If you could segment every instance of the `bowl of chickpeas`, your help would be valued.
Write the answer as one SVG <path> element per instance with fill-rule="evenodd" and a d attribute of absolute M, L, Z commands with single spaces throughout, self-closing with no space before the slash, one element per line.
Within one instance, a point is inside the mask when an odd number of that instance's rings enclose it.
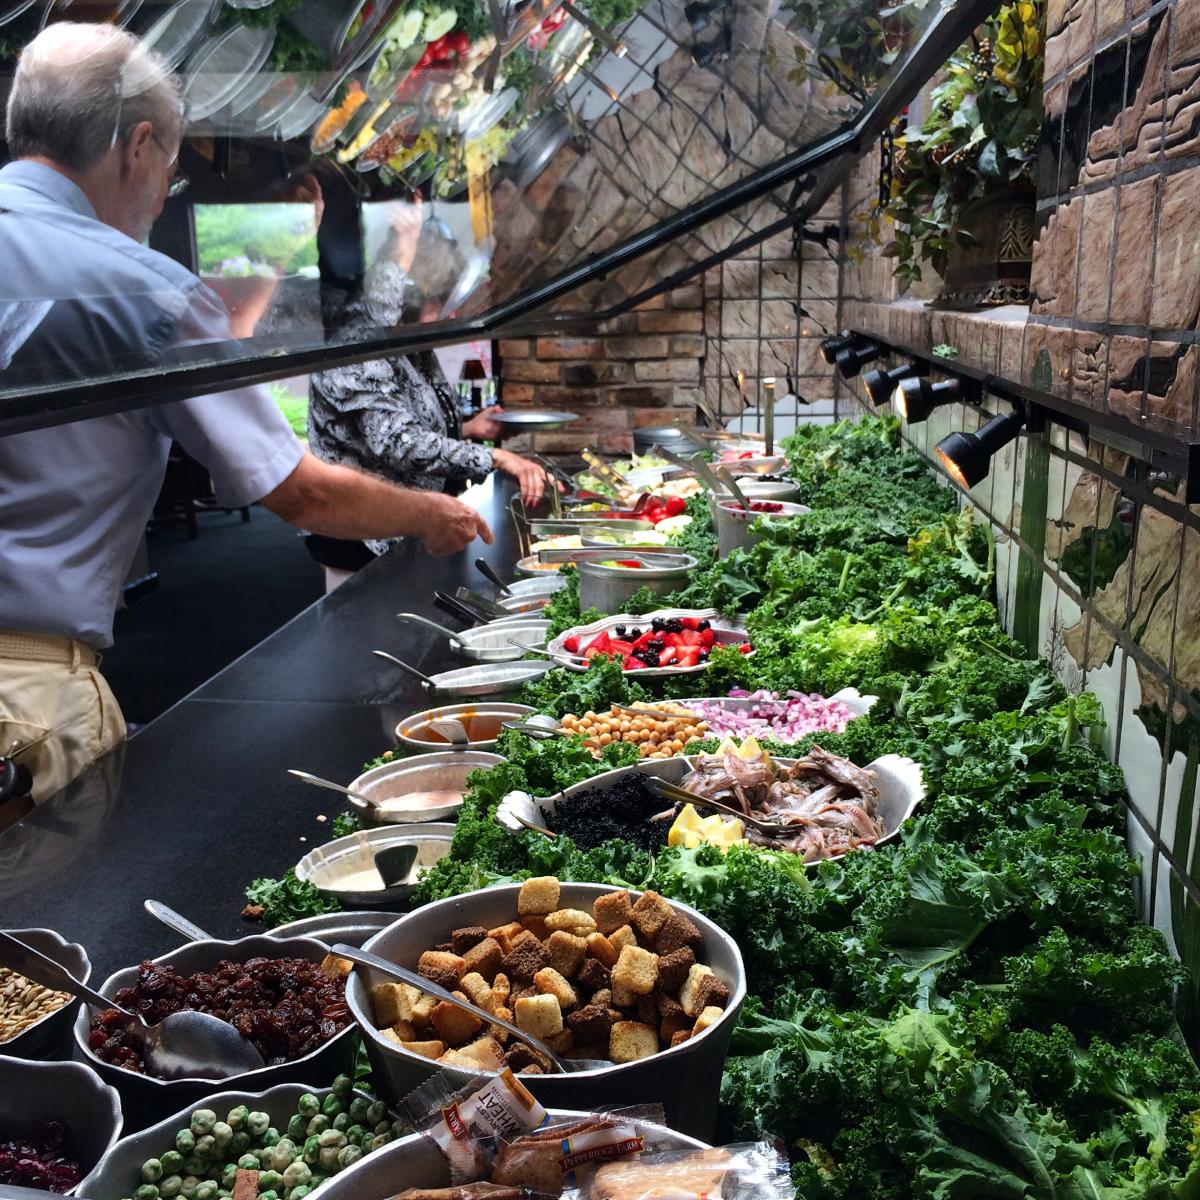
<path fill-rule="evenodd" d="M 598 759 L 605 745 L 620 742 L 637 745 L 642 759 L 665 759 L 684 752 L 686 747 L 712 736 L 707 723 L 684 705 L 665 702 L 635 708 L 612 705 L 608 711 L 599 713 L 588 711 L 580 715 L 568 714 L 560 720 L 560 728 L 566 733 L 584 737 L 584 744 Z"/>

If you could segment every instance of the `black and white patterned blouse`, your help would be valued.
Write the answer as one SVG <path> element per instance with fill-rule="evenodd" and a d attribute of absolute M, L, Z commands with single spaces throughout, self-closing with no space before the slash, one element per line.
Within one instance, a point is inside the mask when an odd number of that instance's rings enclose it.
<path fill-rule="evenodd" d="M 430 350 L 331 369 L 311 375 L 308 426 L 309 446 L 318 458 L 359 468 L 409 488 L 456 493 L 494 470 L 491 450 L 462 440 L 457 397 Z M 408 278 L 394 263 L 386 262 L 369 270 L 361 297 L 350 302 L 339 320 L 339 339 L 347 340 L 400 322 Z M 370 540 L 365 544 L 376 553 L 383 553 L 394 541 Z"/>

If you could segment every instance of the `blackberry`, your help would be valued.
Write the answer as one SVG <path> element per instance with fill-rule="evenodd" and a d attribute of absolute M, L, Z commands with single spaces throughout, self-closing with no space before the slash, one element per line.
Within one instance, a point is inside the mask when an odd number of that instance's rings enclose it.
<path fill-rule="evenodd" d="M 661 618 L 653 618 L 651 622 L 651 630 L 654 632 L 662 632 L 666 622 Z"/>

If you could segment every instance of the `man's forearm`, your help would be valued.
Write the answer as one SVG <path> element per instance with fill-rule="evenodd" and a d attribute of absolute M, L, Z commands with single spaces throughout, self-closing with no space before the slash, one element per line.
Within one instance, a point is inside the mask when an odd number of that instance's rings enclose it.
<path fill-rule="evenodd" d="M 344 539 L 389 538 L 422 533 L 423 500 L 421 493 L 395 486 L 373 476 L 343 466 L 321 462 L 307 453 L 292 475 L 262 501 L 265 507 L 293 525 L 311 532 Z"/>

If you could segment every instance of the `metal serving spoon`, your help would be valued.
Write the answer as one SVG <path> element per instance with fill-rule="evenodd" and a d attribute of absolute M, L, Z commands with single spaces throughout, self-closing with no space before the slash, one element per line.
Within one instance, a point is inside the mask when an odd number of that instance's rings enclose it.
<path fill-rule="evenodd" d="M 211 935 L 177 911 L 157 900 L 147 899 L 142 906 L 151 915 L 178 934 L 190 941 L 211 940 Z"/>
<path fill-rule="evenodd" d="M 147 1073 L 156 1078 L 170 1080 L 191 1078 L 223 1079 L 265 1067 L 265 1062 L 258 1049 L 231 1024 L 213 1015 L 189 1010 L 170 1014 L 158 1025 L 148 1025 L 140 1015 L 128 1011 L 76 979 L 60 965 L 6 933 L 0 932 L 0 963 L 47 987 L 70 994 L 101 1010 L 115 1009 L 126 1017 L 124 1029 L 140 1042 Z"/>
<path fill-rule="evenodd" d="M 563 1060 L 542 1042 L 521 1029 L 516 1025 L 498 1017 L 412 971 L 365 950 L 339 943 L 331 946 L 331 953 L 361 966 L 366 966 L 407 983 L 423 992 L 472 1014 L 488 1025 L 495 1025 L 505 1030 L 546 1057 L 555 1070 L 561 1073 L 570 1073 L 612 1066 L 608 1060 Z"/>
<path fill-rule="evenodd" d="M 431 678 L 414 667 L 388 652 L 376 649 L 372 651 L 374 655 L 399 667 L 406 672 L 431 687 L 437 687 Z M 345 790 L 334 784 L 336 790 Z"/>
<path fill-rule="evenodd" d="M 766 837 L 785 836 L 794 836 L 802 830 L 803 824 L 790 825 L 768 822 L 748 815 L 742 811 L 720 801 L 705 797 L 655 776 L 647 776 L 646 781 L 649 788 L 665 798 L 680 803 L 690 803 L 697 807 L 706 807 L 736 818 Z"/>
<path fill-rule="evenodd" d="M 334 782 L 297 769 L 288 769 L 288 773 L 308 784 L 342 793 L 358 801 L 371 807 L 377 807 L 378 802 L 361 793 Z"/>
<path fill-rule="evenodd" d="M 482 575 L 496 586 L 502 595 L 513 595 L 510 587 L 483 557 L 478 557 L 475 561 L 475 565 Z"/>

